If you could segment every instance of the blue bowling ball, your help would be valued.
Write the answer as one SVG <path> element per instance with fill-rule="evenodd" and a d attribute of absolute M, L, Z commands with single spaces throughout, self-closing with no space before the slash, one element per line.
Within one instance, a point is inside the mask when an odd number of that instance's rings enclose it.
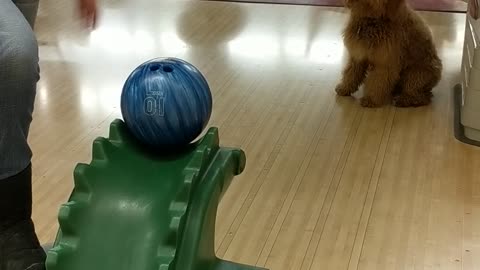
<path fill-rule="evenodd" d="M 183 60 L 175 58 L 157 58 L 146 62 L 137 67 L 129 76 L 124 85 L 121 96 L 121 110 L 125 123 L 136 138 L 144 144 L 157 148 L 168 148 L 186 146 L 202 133 L 210 118 L 212 110 L 212 97 L 209 86 L 205 78 L 195 66 Z"/>

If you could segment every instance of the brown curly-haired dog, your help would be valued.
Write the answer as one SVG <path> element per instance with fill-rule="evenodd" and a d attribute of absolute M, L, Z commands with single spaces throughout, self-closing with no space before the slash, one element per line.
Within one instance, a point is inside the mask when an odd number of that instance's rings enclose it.
<path fill-rule="evenodd" d="M 344 42 L 349 54 L 348 62 L 343 72 L 342 80 L 335 89 L 339 96 L 348 96 L 357 91 L 362 83 L 364 84 L 364 95 L 361 99 L 361 105 L 365 107 L 376 107 L 381 106 L 393 96 L 394 105 L 402 107 L 427 105 L 431 102 L 432 90 L 437 84 L 441 78 L 442 64 L 437 54 L 430 31 L 422 19 L 402 0 L 346 0 L 345 6 L 350 10 L 350 16 L 344 34 Z"/>

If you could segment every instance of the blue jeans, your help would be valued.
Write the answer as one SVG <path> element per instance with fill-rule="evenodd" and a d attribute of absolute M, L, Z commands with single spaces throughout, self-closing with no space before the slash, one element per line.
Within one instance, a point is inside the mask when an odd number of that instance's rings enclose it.
<path fill-rule="evenodd" d="M 36 93 L 36 85 L 39 79 L 39 68 L 38 45 L 33 30 L 38 7 L 38 0 L 0 0 L 0 179 L 4 179 L 17 174 L 29 166 L 31 161 L 32 153 L 27 140 L 33 112 Z"/>

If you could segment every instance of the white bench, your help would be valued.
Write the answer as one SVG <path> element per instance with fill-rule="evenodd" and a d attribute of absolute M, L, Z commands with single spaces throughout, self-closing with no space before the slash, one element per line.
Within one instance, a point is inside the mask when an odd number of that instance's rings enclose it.
<path fill-rule="evenodd" d="M 480 145 L 480 21 L 478 11 L 478 5 L 480 0 L 472 0 L 468 2 L 469 10 L 466 15 L 465 35 L 461 73 L 461 97 L 458 97 L 456 103 L 458 114 L 457 125 L 461 125 L 459 133 L 461 133 L 459 140 L 472 144 Z"/>

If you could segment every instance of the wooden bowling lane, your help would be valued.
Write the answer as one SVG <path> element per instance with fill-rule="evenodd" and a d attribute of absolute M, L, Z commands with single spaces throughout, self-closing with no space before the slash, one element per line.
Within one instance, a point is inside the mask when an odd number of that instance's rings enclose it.
<path fill-rule="evenodd" d="M 34 152 L 34 220 L 42 242 L 52 241 L 56 234 L 58 207 L 67 199 L 73 185 L 72 172 L 76 163 L 90 161 L 92 140 L 107 134 L 110 121 L 121 116 L 119 105 L 121 88 L 130 71 L 143 61 L 156 57 L 171 56 L 183 58 L 198 67 L 208 79 L 214 98 L 214 108 L 210 126 L 219 126 L 222 145 L 241 147 L 248 154 L 246 171 L 234 180 L 220 205 L 217 223 L 216 247 L 219 257 L 244 263 L 268 267 L 273 270 L 308 269 L 350 270 L 393 269 L 479 269 L 480 196 L 480 150 L 457 142 L 453 137 L 451 89 L 458 80 L 463 43 L 464 14 L 421 13 L 431 27 L 445 67 L 442 81 L 436 91 L 432 106 L 413 109 L 399 109 L 388 106 L 376 109 L 362 109 L 356 98 L 338 98 L 334 92 L 346 55 L 341 42 L 341 31 L 348 14 L 341 8 L 249 4 L 209 1 L 149 0 L 127 1 L 101 1 L 101 15 L 98 28 L 91 32 L 82 30 L 73 12 L 73 1 L 50 0 L 41 2 L 36 30 L 40 45 L 42 78 L 39 84 L 34 118 L 30 139 Z"/>

